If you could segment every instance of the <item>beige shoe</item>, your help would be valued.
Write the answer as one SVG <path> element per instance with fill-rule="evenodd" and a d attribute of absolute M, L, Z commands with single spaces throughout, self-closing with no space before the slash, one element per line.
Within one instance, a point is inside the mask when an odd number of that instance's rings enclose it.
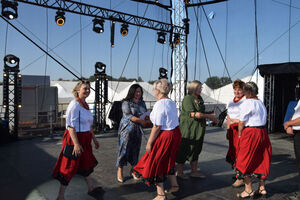
<path fill-rule="evenodd" d="M 204 179 L 206 176 L 203 174 L 197 171 L 198 172 L 194 172 L 190 173 L 190 177 L 196 178 L 200 178 Z"/>

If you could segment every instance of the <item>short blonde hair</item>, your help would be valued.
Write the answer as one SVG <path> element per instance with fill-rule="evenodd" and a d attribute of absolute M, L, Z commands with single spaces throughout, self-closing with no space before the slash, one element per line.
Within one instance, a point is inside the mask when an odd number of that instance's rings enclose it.
<path fill-rule="evenodd" d="M 81 86 L 85 84 L 85 85 L 89 85 L 90 87 L 90 83 L 91 82 L 87 81 L 81 80 L 83 81 L 79 81 L 75 86 L 72 91 L 72 93 L 76 99 L 78 96 L 78 91 L 80 90 Z"/>
<path fill-rule="evenodd" d="M 189 95 L 193 95 L 196 91 L 198 87 L 202 85 L 202 83 L 200 81 L 196 80 L 192 81 L 187 87 L 187 90 Z"/>
<path fill-rule="evenodd" d="M 170 91 L 172 88 L 172 86 L 170 82 L 168 82 L 168 80 L 164 78 L 162 79 L 160 79 L 156 81 L 153 85 L 153 90 L 155 89 L 159 91 L 161 94 L 168 95 Z"/>

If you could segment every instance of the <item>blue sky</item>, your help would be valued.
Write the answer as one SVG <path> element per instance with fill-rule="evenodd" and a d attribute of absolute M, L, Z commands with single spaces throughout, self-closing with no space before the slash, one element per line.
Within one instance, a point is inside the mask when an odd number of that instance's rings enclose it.
<path fill-rule="evenodd" d="M 66 13 L 66 24 L 60 28 L 54 22 L 55 10 L 19 3 L 18 11 L 19 15 L 18 19 L 11 22 L 22 30 L 46 50 L 47 36 L 49 49 L 64 41 L 61 45 L 54 49 L 55 54 L 51 53 L 54 57 L 58 59 L 79 76 L 89 77 L 94 74 L 94 64 L 99 61 L 107 64 L 107 74 L 116 77 L 120 76 L 137 30 L 134 26 L 129 26 L 129 33 L 125 38 L 119 34 L 120 24 L 116 24 L 115 41 L 115 47 L 111 49 L 110 44 L 110 22 L 105 21 L 105 30 L 103 34 L 97 34 L 92 31 L 92 17 L 81 16 L 81 27 L 85 27 L 82 31 L 82 52 L 80 48 L 80 16 L 72 13 Z M 204 6 L 207 13 L 215 12 L 215 17 L 210 22 L 223 55 L 225 58 L 226 14 L 226 3 L 228 8 L 227 45 L 226 62 L 230 75 L 234 79 L 244 77 L 251 74 L 255 64 L 252 60 L 255 54 L 254 0 L 228 0 L 230 1 Z M 259 64 L 289 62 L 289 36 L 288 32 L 276 41 L 278 37 L 289 29 L 289 0 L 257 0 L 258 33 L 259 51 L 263 51 L 260 55 Z M 20 64 L 21 74 L 36 75 L 49 75 L 51 80 L 64 79 L 73 79 L 74 77 L 50 58 L 42 57 L 35 62 L 43 53 L 12 28 L 8 27 L 7 44 L 6 46 L 6 22 L 0 19 L 0 56 L 1 60 L 0 71 L 3 72 L 3 58 L 5 54 L 14 54 L 20 58 Z M 124 71 L 123 76 L 130 78 L 142 77 L 145 81 L 158 79 L 158 68 L 163 67 L 170 69 L 170 49 L 168 44 L 163 45 L 156 42 L 158 34 L 153 30 L 142 28 Z M 208 72 L 199 37 L 196 45 L 196 31 L 197 25 L 193 8 L 189 8 L 190 30 L 188 37 L 188 76 L 189 80 L 197 79 L 204 82 L 208 76 Z M 212 76 L 224 76 L 224 65 L 219 54 L 208 25 L 203 15 L 199 14 L 198 18 Z M 293 27 L 290 31 L 290 62 L 299 62 L 300 28 L 298 22 L 300 18 L 300 1 L 292 0 L 291 25 Z M 88 0 L 83 2 L 107 8 L 111 7 L 117 10 L 133 14 L 143 15 L 146 5 L 128 0 L 94 1 Z M 156 6 L 150 5 L 145 16 L 166 22 L 169 18 L 166 12 Z M 195 58 L 197 59 L 195 71 Z M 58 56 L 64 59 L 62 61 Z"/>

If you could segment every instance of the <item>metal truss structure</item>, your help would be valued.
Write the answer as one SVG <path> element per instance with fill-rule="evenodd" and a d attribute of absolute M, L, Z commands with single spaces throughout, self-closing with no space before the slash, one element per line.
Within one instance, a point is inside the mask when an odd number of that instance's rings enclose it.
<path fill-rule="evenodd" d="M 17 0 L 15 1 L 20 2 L 53 9 L 60 10 L 73 13 L 92 17 L 101 18 L 107 20 L 125 23 L 132 25 L 138 26 L 151 29 L 158 31 L 169 32 L 184 34 L 184 28 L 178 26 L 163 22 L 142 17 L 137 16 L 100 7 L 83 3 L 73 1 L 69 0 Z"/>
<path fill-rule="evenodd" d="M 184 2 L 179 0 L 171 0 L 173 1 L 172 5 L 175 7 L 173 7 L 174 13 L 173 11 L 172 17 L 173 23 L 177 26 L 184 26 L 185 28 L 185 35 L 180 35 L 179 45 L 173 45 L 172 52 L 171 64 L 172 62 L 171 80 L 173 85 L 173 89 L 171 94 L 171 98 L 176 102 L 177 106 L 177 108 L 181 109 L 181 103 L 183 99 L 186 94 L 187 72 L 187 36 L 189 32 L 189 26 L 188 22 L 186 6 Z"/>
<path fill-rule="evenodd" d="M 267 118 L 267 129 L 269 133 L 273 132 L 275 127 L 275 123 L 274 125 L 275 119 L 274 101 L 275 87 L 274 89 L 275 83 L 275 75 L 269 74 L 271 75 L 265 75 L 264 77 L 265 81 L 264 90 L 264 101 L 266 108 L 267 112 L 267 116 L 270 116 L 268 117 Z"/>
<path fill-rule="evenodd" d="M 5 110 L 5 117 L 4 117 L 8 125 L 10 135 L 12 139 L 17 139 L 18 137 L 18 129 L 19 113 L 19 109 L 21 106 L 21 99 L 22 91 L 21 80 L 21 76 L 19 73 L 19 67 L 18 60 L 15 67 L 12 67 L 8 65 L 7 64 L 8 59 L 12 58 L 11 55 L 7 55 L 4 59 L 4 63 L 3 84 L 3 106 Z"/>
<path fill-rule="evenodd" d="M 95 82 L 95 99 L 94 104 L 95 108 L 94 119 L 94 127 L 97 134 L 101 131 L 105 130 L 106 126 L 106 110 L 105 105 L 107 104 L 108 100 L 108 83 L 107 76 L 105 73 L 105 65 L 99 62 L 98 61 L 95 67 L 95 73 L 94 75 L 96 79 Z M 97 64 L 99 63 L 98 67 L 99 65 L 99 67 L 104 66 L 104 67 L 103 71 L 99 72 L 97 68 Z"/>

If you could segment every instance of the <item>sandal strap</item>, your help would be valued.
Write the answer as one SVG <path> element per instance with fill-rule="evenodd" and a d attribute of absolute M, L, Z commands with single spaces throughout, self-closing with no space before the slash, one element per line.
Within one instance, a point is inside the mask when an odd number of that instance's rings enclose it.
<path fill-rule="evenodd" d="M 167 196 L 164 194 L 156 194 L 159 196 Z"/>
<path fill-rule="evenodd" d="M 244 190 L 244 192 L 245 192 L 249 195 L 251 195 L 253 193 L 253 189 L 251 192 L 248 192 Z"/>

